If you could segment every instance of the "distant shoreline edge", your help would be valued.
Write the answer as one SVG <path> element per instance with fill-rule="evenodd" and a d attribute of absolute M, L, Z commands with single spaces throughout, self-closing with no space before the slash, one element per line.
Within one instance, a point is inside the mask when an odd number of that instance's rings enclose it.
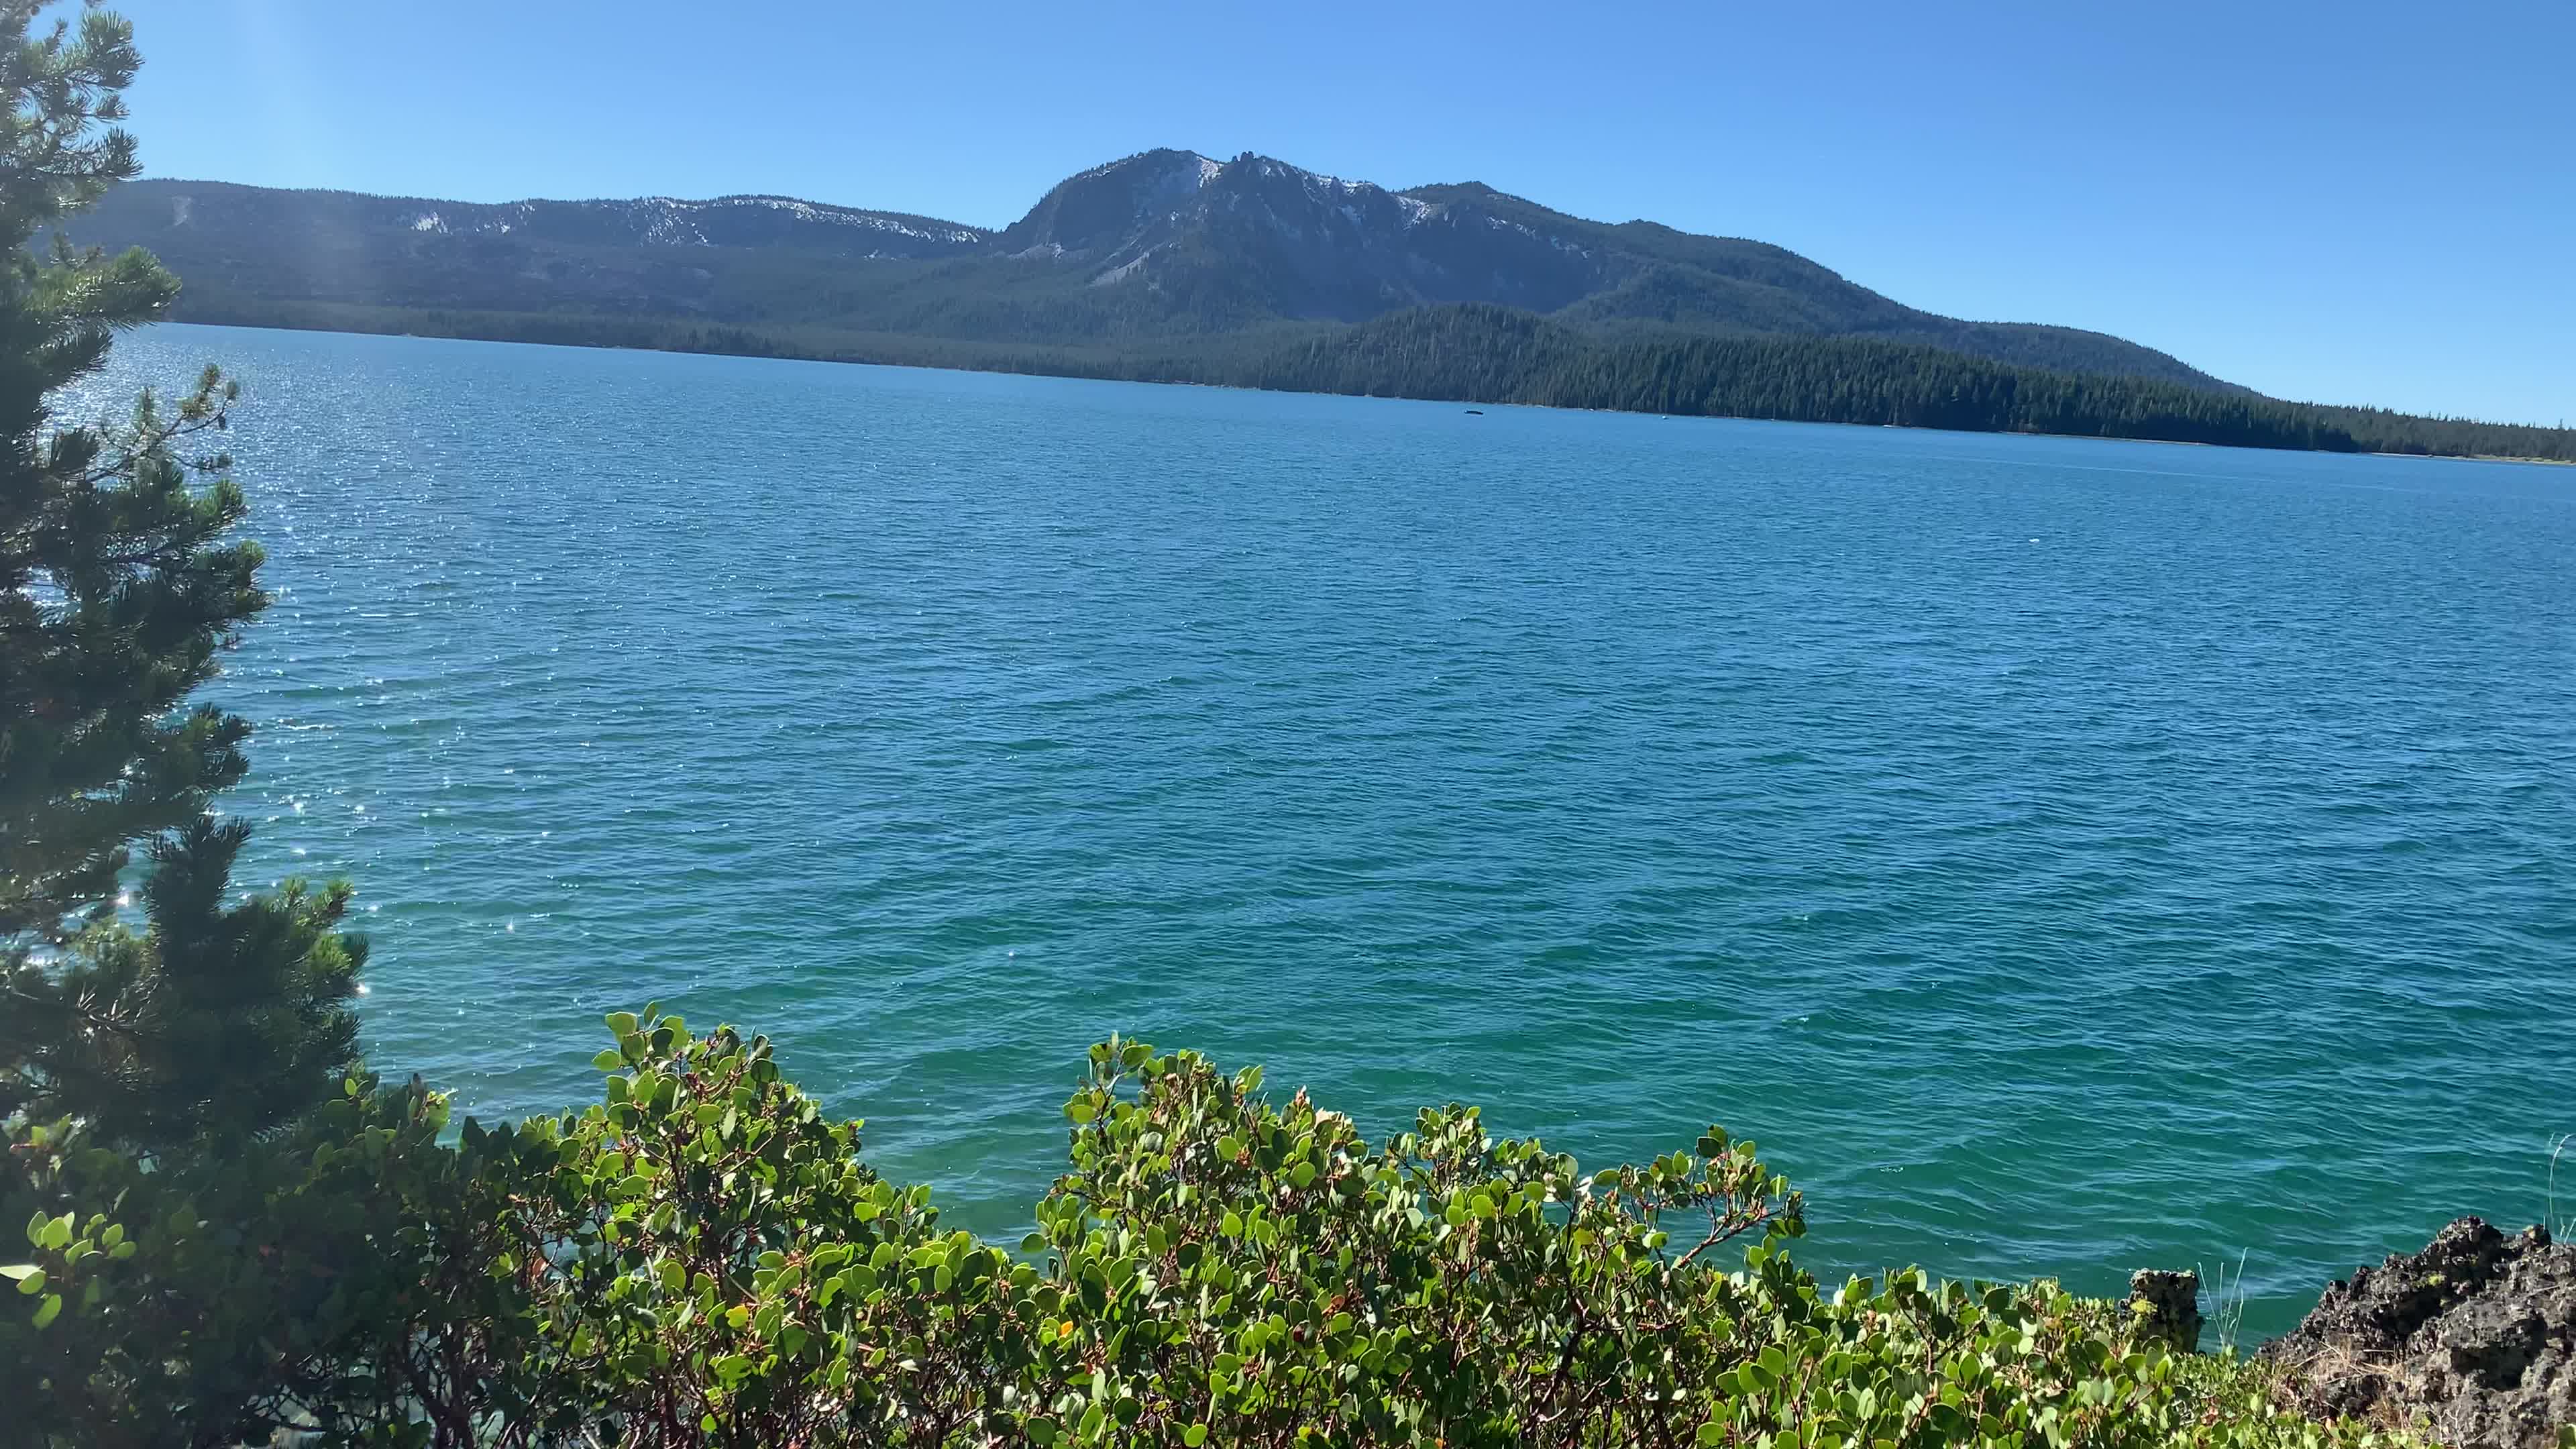
<path fill-rule="evenodd" d="M 660 317 L 602 318 L 585 314 L 471 313 L 315 303 L 309 311 L 250 317 L 221 308 L 196 309 L 181 305 L 166 323 L 361 336 L 389 336 L 617 351 L 762 358 L 766 360 L 959 371 L 1318 396 L 1340 396 L 1558 411 L 1801 423 L 1973 435 L 2024 436 L 2402 458 L 2440 458 L 2454 461 L 2576 467 L 2576 458 L 2386 449 L 2271 446 L 2098 431 L 1965 427 L 1855 419 L 1785 417 L 1753 412 L 1684 412 L 1661 409 L 1537 402 L 1503 397 L 1274 386 L 1183 375 L 1179 359 L 1114 359 L 1043 344 L 1014 345 L 888 334 L 848 334 L 830 351 L 805 346 L 738 327 L 699 324 L 699 337 L 714 333 L 722 345 L 675 345 L 666 329 L 690 319 Z M 600 329 L 623 322 L 636 329 L 622 338 Z"/>

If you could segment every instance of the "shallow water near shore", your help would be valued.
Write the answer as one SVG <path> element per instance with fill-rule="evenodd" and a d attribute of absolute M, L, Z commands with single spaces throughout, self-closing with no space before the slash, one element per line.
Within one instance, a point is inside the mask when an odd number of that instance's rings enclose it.
<path fill-rule="evenodd" d="M 2544 1212 L 2550 1141 L 2576 1126 L 2576 482 L 2569 469 L 1443 405 L 480 343 L 165 326 L 128 340 L 96 399 L 222 360 L 249 390 L 232 443 L 280 597 L 213 693 L 257 722 L 254 777 L 227 805 L 260 824 L 244 877 L 348 875 L 375 946 L 364 1010 L 370 1056 L 390 1075 L 419 1071 L 487 1118 L 541 1112 L 594 1094 L 600 1013 L 646 1002 L 771 1033 L 789 1074 L 866 1131 L 882 1172 L 934 1182 L 960 1224 L 1014 1234 L 1062 1160 L 1061 1104 L 1088 1042 L 1115 1030 L 1248 1063 L 1385 1133 L 1447 1099 L 1599 1164 L 1685 1145 L 1710 1121 L 1751 1137 L 1812 1196 L 1804 1262 L 1831 1275 L 1902 1262 L 2108 1291 L 2139 1265 L 2243 1268 L 2248 1335 L 2285 1329 L 2326 1281 L 2471 1211 L 2517 1226 Z M 2560 1171 L 2558 1214 L 2576 1217 L 2575 1162 Z"/>

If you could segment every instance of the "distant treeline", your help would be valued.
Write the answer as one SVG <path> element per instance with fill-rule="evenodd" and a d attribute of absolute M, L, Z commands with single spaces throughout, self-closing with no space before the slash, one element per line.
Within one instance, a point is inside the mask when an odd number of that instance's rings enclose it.
<path fill-rule="evenodd" d="M 795 327 L 757 328 L 657 316 L 460 311 L 281 302 L 221 296 L 193 298 L 180 315 L 205 322 L 939 367 L 1423 399 L 1976 431 L 2041 433 L 2286 449 L 2576 461 L 2576 430 L 2489 423 L 2283 401 L 2135 378 L 2063 373 L 2003 364 L 1924 345 L 1839 338 L 1595 335 L 1511 308 L 1479 303 L 1411 309 L 1357 325 L 1290 325 L 1249 333 L 1119 344 L 1032 345 Z"/>
<path fill-rule="evenodd" d="M 2288 402 L 2135 378 L 2059 373 L 1997 363 L 1927 346 L 1851 339 L 1666 337 L 1603 341 L 1522 312 L 1488 305 L 1415 309 L 1313 339 L 1273 354 L 1242 380 L 1268 388 L 1784 420 L 2094 436 L 2270 448 L 2576 460 L 2576 430 L 2506 425 Z"/>

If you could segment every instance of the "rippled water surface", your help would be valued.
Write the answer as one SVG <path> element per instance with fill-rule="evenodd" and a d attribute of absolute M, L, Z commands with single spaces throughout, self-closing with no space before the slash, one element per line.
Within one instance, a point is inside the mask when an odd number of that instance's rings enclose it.
<path fill-rule="evenodd" d="M 219 691 L 257 721 L 253 875 L 346 873 L 376 945 L 365 1022 L 375 1060 L 453 1087 L 474 1112 L 522 1115 L 588 1094 L 600 1012 L 652 999 L 773 1033 L 792 1075 L 869 1126 L 870 1157 L 891 1175 L 934 1179 L 967 1225 L 1013 1231 L 1061 1158 L 1060 1103 L 1088 1041 L 1116 1029 L 1268 1067 L 1382 1131 L 1447 1098 L 1596 1161 L 1669 1149 L 1712 1120 L 1759 1138 L 1815 1201 L 1807 1261 L 1829 1271 L 1917 1260 L 1953 1274 L 2057 1274 L 2101 1290 L 2141 1264 L 2245 1264 L 2252 1331 L 2281 1328 L 2327 1278 L 2471 1210 L 2522 1223 L 2543 1211 L 2548 1143 L 2576 1111 L 2576 470 L 1507 409 L 437 341 L 165 327 L 126 344 L 116 386 L 224 359 L 251 389 L 235 445 L 281 597 Z"/>

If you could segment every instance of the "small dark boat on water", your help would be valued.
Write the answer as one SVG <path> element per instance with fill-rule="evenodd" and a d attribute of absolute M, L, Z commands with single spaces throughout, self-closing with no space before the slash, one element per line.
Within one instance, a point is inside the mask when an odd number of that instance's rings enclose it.
<path fill-rule="evenodd" d="M 1476 415 L 1480 416 L 1484 414 L 1481 409 L 1470 408 L 1465 410 L 1467 415 Z"/>

